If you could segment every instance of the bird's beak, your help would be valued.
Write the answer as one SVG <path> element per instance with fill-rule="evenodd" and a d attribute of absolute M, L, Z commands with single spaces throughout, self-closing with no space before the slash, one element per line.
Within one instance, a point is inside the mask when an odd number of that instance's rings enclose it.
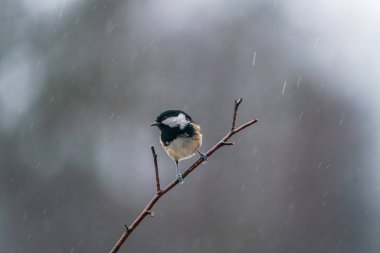
<path fill-rule="evenodd" d="M 158 126 L 160 124 L 158 122 L 154 122 L 149 126 Z"/>

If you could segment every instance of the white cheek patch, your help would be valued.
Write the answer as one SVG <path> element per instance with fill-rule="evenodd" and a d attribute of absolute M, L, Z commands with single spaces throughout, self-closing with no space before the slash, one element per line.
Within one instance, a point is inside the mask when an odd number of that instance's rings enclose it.
<path fill-rule="evenodd" d="M 188 124 L 189 122 L 186 118 L 186 116 L 182 113 L 181 112 L 178 116 L 174 117 L 170 117 L 162 121 L 162 123 L 171 127 L 175 127 L 179 126 L 181 130 L 185 128 Z"/>

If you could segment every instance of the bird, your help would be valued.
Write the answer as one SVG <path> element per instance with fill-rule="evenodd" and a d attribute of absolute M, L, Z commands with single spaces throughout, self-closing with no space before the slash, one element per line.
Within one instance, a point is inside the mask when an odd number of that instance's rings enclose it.
<path fill-rule="evenodd" d="M 176 164 L 176 180 L 181 183 L 184 181 L 178 167 L 179 161 L 190 158 L 197 152 L 205 163 L 207 160 L 207 155 L 199 151 L 199 149 L 202 144 L 202 135 L 200 126 L 193 122 L 192 118 L 186 113 L 180 110 L 168 110 L 161 113 L 151 125 L 152 126 L 157 126 L 161 133 L 160 138 L 160 143 L 167 154 Z"/>

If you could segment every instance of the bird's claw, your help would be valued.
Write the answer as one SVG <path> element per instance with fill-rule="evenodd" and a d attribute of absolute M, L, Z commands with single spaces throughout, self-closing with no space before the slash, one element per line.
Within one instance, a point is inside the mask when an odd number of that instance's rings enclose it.
<path fill-rule="evenodd" d="M 180 183 L 183 184 L 184 182 L 184 180 L 181 174 L 177 174 L 176 176 L 176 180 Z"/>
<path fill-rule="evenodd" d="M 199 152 L 201 151 L 197 151 L 200 156 L 200 160 L 201 159 L 203 164 L 205 164 L 206 163 L 208 158 L 206 154 L 204 153 Z"/>

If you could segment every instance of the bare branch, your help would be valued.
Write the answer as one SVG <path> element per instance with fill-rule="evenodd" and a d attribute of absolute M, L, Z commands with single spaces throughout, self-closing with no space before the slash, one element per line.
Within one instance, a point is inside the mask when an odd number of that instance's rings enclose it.
<path fill-rule="evenodd" d="M 239 106 L 243 100 L 243 98 L 239 98 L 241 99 L 235 100 L 234 110 L 233 117 L 233 118 L 231 130 L 232 132 L 235 128 L 236 120 L 237 113 Z"/>
<path fill-rule="evenodd" d="M 235 134 L 254 124 L 258 122 L 258 121 L 259 120 L 256 119 L 252 120 L 248 122 L 247 122 L 239 127 L 232 132 Z"/>
<path fill-rule="evenodd" d="M 158 170 L 157 155 L 155 151 L 154 146 L 152 146 L 151 149 L 153 157 L 155 169 L 156 183 L 156 190 L 157 194 L 160 194 L 161 193 L 160 182 L 159 174 Z"/>
<path fill-rule="evenodd" d="M 135 220 L 129 228 L 126 224 L 126 230 L 114 246 L 110 252 L 111 253 L 116 253 L 120 248 L 129 236 L 142 221 L 145 217 L 149 215 L 152 217 L 154 216 L 154 211 L 152 211 L 153 206 L 157 203 L 159 199 L 163 196 L 178 184 L 178 180 L 174 180 L 170 183 L 163 189 L 160 189 L 160 185 L 158 172 L 157 159 L 157 155 L 155 152 L 154 147 L 151 147 L 152 151 L 154 162 L 156 174 L 156 186 L 157 192 L 151 200 Z M 233 142 L 227 142 L 231 137 L 248 127 L 256 123 L 257 119 L 249 121 L 235 129 L 236 120 L 236 116 L 239 106 L 242 102 L 242 98 L 238 99 L 240 100 L 235 100 L 235 104 L 234 109 L 232 126 L 231 130 L 216 144 L 205 154 L 209 157 L 215 152 L 222 147 L 225 146 L 233 145 Z M 186 177 L 201 164 L 204 161 L 200 158 L 189 167 L 182 175 L 183 179 Z"/>

